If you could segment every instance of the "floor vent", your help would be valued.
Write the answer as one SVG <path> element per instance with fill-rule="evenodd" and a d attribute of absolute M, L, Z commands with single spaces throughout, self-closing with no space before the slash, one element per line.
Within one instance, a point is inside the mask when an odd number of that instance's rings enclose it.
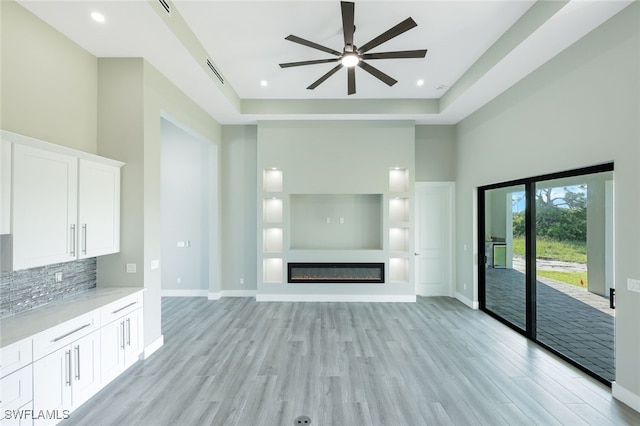
<path fill-rule="evenodd" d="M 221 75 L 217 70 L 209 59 L 207 59 L 207 64 L 208 66 L 220 81 L 223 85 L 224 84 L 224 80 Z"/>
<path fill-rule="evenodd" d="M 169 15 L 170 13 L 171 15 L 171 8 L 167 0 L 158 0 L 159 2 Z"/>

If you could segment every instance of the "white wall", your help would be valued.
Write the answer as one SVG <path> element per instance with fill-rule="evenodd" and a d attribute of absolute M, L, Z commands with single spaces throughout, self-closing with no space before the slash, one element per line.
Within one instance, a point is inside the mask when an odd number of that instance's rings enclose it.
<path fill-rule="evenodd" d="M 626 291 L 627 277 L 640 279 L 640 222 L 637 215 L 640 210 L 640 124 L 640 25 L 640 5 L 636 2 L 553 59 L 512 88 L 457 125 L 457 292 L 469 299 L 477 300 L 477 286 L 463 284 L 477 284 L 477 253 L 475 192 L 478 186 L 614 161 L 615 165 L 615 235 L 617 308 L 616 313 L 616 387 L 628 392 L 640 408 L 640 334 L 637 327 L 640 322 L 640 294 Z"/>
<path fill-rule="evenodd" d="M 190 133 L 163 117 L 161 127 L 162 134 L 161 169 L 162 274 L 161 283 L 163 294 L 167 290 L 174 290 L 166 294 L 187 295 L 207 295 L 209 288 L 209 233 L 214 227 L 210 226 L 209 201 L 211 190 L 209 163 L 210 145 L 207 141 Z M 178 242 L 184 243 L 184 247 L 178 247 Z"/>

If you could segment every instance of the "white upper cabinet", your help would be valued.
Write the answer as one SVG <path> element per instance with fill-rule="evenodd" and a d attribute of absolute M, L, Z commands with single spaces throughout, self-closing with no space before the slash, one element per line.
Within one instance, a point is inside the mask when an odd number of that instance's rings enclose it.
<path fill-rule="evenodd" d="M 2 221 L 10 223 L 7 230 L 5 225 L 0 240 L 2 247 L 1 270 L 17 270 L 119 252 L 120 236 L 120 169 L 123 163 L 7 132 L 2 132 L 2 178 L 3 200 L 5 192 L 11 192 L 11 202 L 9 208 L 2 202 Z M 6 161 L 7 154 L 11 156 L 12 161 Z"/>
<path fill-rule="evenodd" d="M 119 167 L 82 159 L 79 163 L 79 208 L 78 212 L 79 222 L 79 258 L 93 257 L 118 252 L 120 240 L 119 236 L 120 222 L 120 171 Z"/>
<path fill-rule="evenodd" d="M 21 269 L 73 260 L 77 257 L 77 158 L 18 144 L 15 144 L 13 151 L 13 194 L 12 221 L 13 269 Z"/>

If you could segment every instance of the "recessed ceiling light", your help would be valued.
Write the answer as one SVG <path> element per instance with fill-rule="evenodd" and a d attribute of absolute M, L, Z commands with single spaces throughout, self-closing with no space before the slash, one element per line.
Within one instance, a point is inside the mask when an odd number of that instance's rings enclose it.
<path fill-rule="evenodd" d="M 260 84 L 262 87 L 266 87 L 268 86 L 268 82 L 266 80 L 262 80 L 260 83 Z"/>
<path fill-rule="evenodd" d="M 91 18 L 95 21 L 100 23 L 104 23 L 105 21 L 106 20 L 104 15 L 98 12 L 95 12 L 95 11 L 91 13 Z"/>
<path fill-rule="evenodd" d="M 417 81 L 417 85 L 419 86 L 423 86 L 424 84 L 424 80 L 421 79 Z"/>

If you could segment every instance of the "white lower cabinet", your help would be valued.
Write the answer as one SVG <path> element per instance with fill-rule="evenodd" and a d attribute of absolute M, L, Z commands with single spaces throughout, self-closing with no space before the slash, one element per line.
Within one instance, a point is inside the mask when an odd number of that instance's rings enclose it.
<path fill-rule="evenodd" d="M 54 424 L 69 416 L 71 411 L 79 406 L 96 393 L 101 388 L 100 371 L 100 334 L 96 331 L 34 362 L 33 367 L 34 383 L 33 396 L 34 412 L 36 416 L 35 425 Z M 41 412 L 44 416 L 38 416 Z"/>
<path fill-rule="evenodd" d="M 32 403 L 32 369 L 30 364 L 0 379 L 0 407 L 2 415 L 0 417 L 0 425 L 4 426 L 23 425 L 32 425 L 32 419 L 31 413 Z"/>
<path fill-rule="evenodd" d="M 102 379 L 104 384 L 108 383 L 137 361 L 142 350 L 142 309 L 137 309 L 124 316 L 121 317 L 102 327 L 101 332 L 102 358 L 101 362 L 102 368 Z"/>

